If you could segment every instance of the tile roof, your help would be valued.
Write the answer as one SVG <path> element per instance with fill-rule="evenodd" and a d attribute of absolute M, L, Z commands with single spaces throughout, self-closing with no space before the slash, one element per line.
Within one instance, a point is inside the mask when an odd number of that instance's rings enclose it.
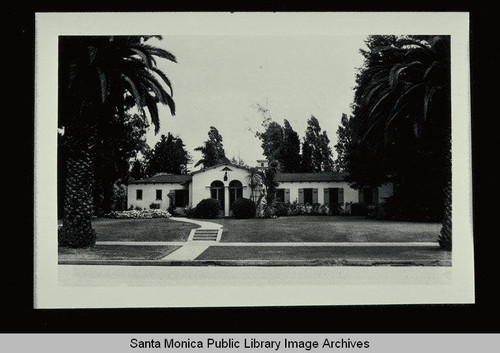
<path fill-rule="evenodd" d="M 324 172 L 326 173 L 277 173 L 277 182 L 338 182 L 345 181 L 346 177 L 345 173 Z M 143 184 L 166 183 L 180 183 L 191 182 L 192 178 L 192 175 L 158 174 L 152 177 L 144 179 L 131 181 L 130 184 Z M 218 165 L 211 168 L 204 169 L 194 172 L 194 174 L 222 166 Z M 227 165 L 226 163 L 221 165 Z M 240 166 L 234 166 L 240 168 Z"/>
<path fill-rule="evenodd" d="M 165 183 L 179 183 L 190 182 L 193 176 L 189 175 L 185 175 L 163 174 L 157 174 L 152 177 L 144 179 L 136 180 L 130 182 L 130 184 L 144 184 Z"/>
<path fill-rule="evenodd" d="M 334 182 L 345 181 L 346 177 L 345 173 L 325 172 L 321 173 L 277 173 L 277 181 L 280 182 Z"/>
<path fill-rule="evenodd" d="M 198 170 L 191 173 L 192 175 L 210 170 L 218 168 L 222 166 L 230 166 L 236 168 L 243 169 L 248 171 L 251 169 L 246 167 L 237 165 L 230 163 L 221 163 L 211 167 Z"/>

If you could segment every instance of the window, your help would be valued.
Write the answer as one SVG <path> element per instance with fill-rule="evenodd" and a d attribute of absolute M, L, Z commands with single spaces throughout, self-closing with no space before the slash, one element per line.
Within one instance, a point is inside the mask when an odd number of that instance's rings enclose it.
<path fill-rule="evenodd" d="M 331 205 L 343 205 L 344 203 L 344 189 L 342 188 L 325 188 L 325 203 L 329 203 Z"/>
<path fill-rule="evenodd" d="M 243 190 L 242 183 L 238 180 L 232 180 L 229 184 L 229 206 L 231 210 L 234 202 L 238 199 L 243 197 Z"/>
<path fill-rule="evenodd" d="M 224 183 L 220 181 L 216 181 L 212 182 L 210 186 L 211 196 L 212 199 L 215 199 L 219 201 L 221 206 L 221 209 L 224 209 Z"/>
<path fill-rule="evenodd" d="M 279 202 L 284 202 L 285 200 L 285 189 L 276 189 L 276 201 Z"/>
<path fill-rule="evenodd" d="M 162 200 L 162 190 L 156 190 L 156 200 Z"/>
<path fill-rule="evenodd" d="M 304 191 L 304 204 L 308 204 L 312 205 L 313 203 L 313 189 L 311 188 L 305 188 Z"/>
<path fill-rule="evenodd" d="M 143 196 L 143 190 L 141 189 L 137 189 L 136 192 L 136 200 L 142 200 Z"/>

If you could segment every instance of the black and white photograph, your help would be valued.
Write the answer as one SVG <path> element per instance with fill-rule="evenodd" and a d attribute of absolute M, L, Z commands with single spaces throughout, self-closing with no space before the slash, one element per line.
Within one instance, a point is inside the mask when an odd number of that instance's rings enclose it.
<path fill-rule="evenodd" d="M 461 13 L 258 13 L 40 13 L 36 15 L 35 67 L 35 308 L 198 307 L 474 303 L 474 271 L 471 199 L 469 49 L 468 15 Z"/>

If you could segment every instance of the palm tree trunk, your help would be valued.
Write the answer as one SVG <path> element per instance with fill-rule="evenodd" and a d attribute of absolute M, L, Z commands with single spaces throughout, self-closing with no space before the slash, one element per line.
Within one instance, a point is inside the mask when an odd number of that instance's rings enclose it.
<path fill-rule="evenodd" d="M 447 182 L 444 191 L 444 214 L 442 227 L 438 241 L 440 245 L 443 249 L 451 251 L 452 249 L 452 193 L 451 180 Z"/>
<path fill-rule="evenodd" d="M 91 224 L 93 209 L 92 187 L 93 179 L 92 161 L 89 149 L 89 140 L 84 138 L 77 139 L 70 137 L 68 147 L 70 147 L 69 153 L 66 162 L 66 177 L 65 186 L 64 209 L 63 226 L 60 228 L 58 236 L 59 246 L 74 247 L 74 248 L 89 247 L 95 245 L 96 235 Z"/>
<path fill-rule="evenodd" d="M 446 129 L 446 134 L 444 150 L 444 165 L 446 169 L 446 178 L 443 193 L 444 200 L 443 201 L 444 210 L 442 227 L 438 241 L 441 247 L 445 250 L 452 251 L 452 170 L 451 172 L 452 164 L 451 137 L 451 120 Z"/>

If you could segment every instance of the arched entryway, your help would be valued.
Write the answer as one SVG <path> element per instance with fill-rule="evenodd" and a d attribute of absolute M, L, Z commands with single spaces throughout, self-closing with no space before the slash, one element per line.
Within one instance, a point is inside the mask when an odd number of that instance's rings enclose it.
<path fill-rule="evenodd" d="M 232 209 L 232 205 L 234 202 L 236 200 L 243 197 L 243 189 L 242 184 L 240 181 L 236 180 L 232 180 L 229 184 L 229 205 L 230 209 Z"/>
<path fill-rule="evenodd" d="M 211 198 L 219 201 L 221 205 L 221 209 L 224 210 L 225 201 L 224 198 L 224 183 L 221 181 L 217 180 L 212 182 L 210 186 Z"/>

